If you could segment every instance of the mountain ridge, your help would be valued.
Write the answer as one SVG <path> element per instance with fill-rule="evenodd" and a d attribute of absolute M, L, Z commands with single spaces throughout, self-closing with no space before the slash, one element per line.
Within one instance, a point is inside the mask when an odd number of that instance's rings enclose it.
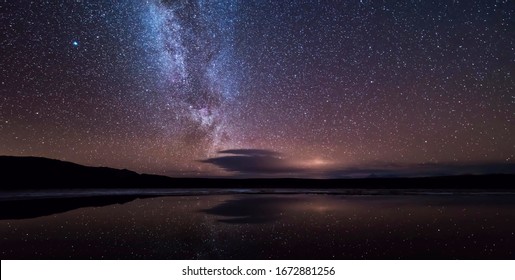
<path fill-rule="evenodd" d="M 427 177 L 416 177 L 394 178 L 376 177 L 349 179 L 337 179 L 263 178 L 244 179 L 234 178 L 174 178 L 160 175 L 142 174 L 126 169 L 118 169 L 107 167 L 98 167 L 86 166 L 66 161 L 41 157 L 0 156 L 0 190 L 54 189 L 65 188 L 73 189 L 104 188 L 243 188 L 366 188 L 376 188 L 381 189 L 398 188 L 402 189 L 417 188 L 442 189 L 448 188 L 461 189 L 515 189 L 515 174 L 464 175 Z"/>

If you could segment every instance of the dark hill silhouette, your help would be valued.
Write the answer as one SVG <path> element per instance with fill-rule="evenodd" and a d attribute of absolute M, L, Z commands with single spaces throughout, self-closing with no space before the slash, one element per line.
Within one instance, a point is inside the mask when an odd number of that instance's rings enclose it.
<path fill-rule="evenodd" d="M 360 194 L 360 189 L 383 189 L 389 194 L 403 194 L 396 189 L 412 190 L 429 189 L 450 189 L 460 192 L 460 190 L 495 191 L 515 190 L 515 175 L 472 175 L 437 177 L 415 178 L 381 178 L 373 177 L 361 179 L 232 179 L 210 178 L 172 178 L 164 176 L 141 174 L 132 171 L 101 167 L 90 167 L 68 162 L 51 159 L 35 157 L 22 157 L 0 156 L 0 191 L 35 191 L 49 189 L 55 190 L 64 189 L 123 188 L 213 188 L 234 189 L 243 188 L 252 189 L 275 188 L 279 189 L 292 188 L 301 191 L 308 188 L 313 189 L 349 189 L 349 193 Z M 142 192 L 134 195 L 97 194 L 81 197 L 50 197 L 34 199 L 29 198 L 19 199 L 7 196 L 0 200 L 0 220 L 9 219 L 22 219 L 39 217 L 86 207 L 96 207 L 119 203 L 126 203 L 139 198 L 145 198 L 156 196 L 148 193 Z"/>
<path fill-rule="evenodd" d="M 515 189 L 515 175 L 498 174 L 488 175 L 470 175 L 416 178 L 379 178 L 375 177 L 359 179 L 241 179 L 203 178 L 173 178 L 156 175 L 141 174 L 128 170 L 122 170 L 104 167 L 91 167 L 58 160 L 38 157 L 26 157 L 0 156 L 0 190 L 58 189 L 63 188 L 70 189 L 77 188 L 81 189 L 94 188 L 299 188 L 338 188 L 405 189 L 481 189 L 485 190 L 502 189 Z"/>
<path fill-rule="evenodd" d="M 129 188 L 150 186 L 155 187 L 168 187 L 173 186 L 173 179 L 163 176 L 141 174 L 125 169 L 121 170 L 112 168 L 102 167 L 95 167 L 85 166 L 69 162 L 39 157 L 24 157 L 0 156 L 0 175 L 1 189 L 9 189 L 14 190 L 19 189 L 72 188 L 104 188 L 125 187 Z"/>

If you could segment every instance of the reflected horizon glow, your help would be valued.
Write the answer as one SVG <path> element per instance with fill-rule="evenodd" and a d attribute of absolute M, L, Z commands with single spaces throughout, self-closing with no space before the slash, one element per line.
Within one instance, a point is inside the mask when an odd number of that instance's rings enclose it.
<path fill-rule="evenodd" d="M 88 207 L 38 218 L 0 221 L 0 256 L 4 259 L 16 258 L 41 259 L 51 258 L 140 259 L 378 259 L 510 259 L 515 252 L 515 195 L 495 196 L 488 195 L 466 196 L 353 196 L 331 195 L 242 195 L 181 196 L 138 199 L 130 202 L 99 207 Z"/>

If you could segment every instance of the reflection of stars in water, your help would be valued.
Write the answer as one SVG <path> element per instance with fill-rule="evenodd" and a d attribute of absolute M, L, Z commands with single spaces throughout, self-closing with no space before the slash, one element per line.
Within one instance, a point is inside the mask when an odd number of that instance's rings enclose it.
<path fill-rule="evenodd" d="M 515 249 L 513 198 L 483 197 L 397 197 L 379 196 L 371 197 L 311 195 L 292 196 L 262 196 L 257 200 L 250 196 L 240 195 L 236 196 L 209 196 L 167 197 L 140 199 L 121 205 L 79 209 L 55 215 L 25 220 L 0 221 L 0 232 L 4 238 L 0 240 L 0 256 L 20 256 L 36 258 L 91 258 L 220 259 L 255 258 L 263 259 L 320 258 L 352 259 L 369 258 L 494 258 L 512 257 Z M 274 218 L 254 220 L 267 222 L 247 223 L 234 223 L 220 222 L 224 216 L 202 212 L 207 209 L 225 209 L 220 205 L 228 205 L 235 213 L 223 212 L 232 216 L 242 215 L 239 211 L 248 206 L 254 207 Z"/>
<path fill-rule="evenodd" d="M 213 222 L 213 217 L 205 215 L 200 218 L 201 222 L 197 224 L 198 228 L 197 231 L 201 233 L 199 245 L 195 251 L 195 259 L 218 259 L 223 258 L 224 252 L 225 252 L 224 248 L 226 244 L 223 244 L 223 239 L 219 237 L 223 230 L 223 225 L 218 224 Z M 200 204 L 200 198 L 196 197 L 197 201 L 196 206 L 198 210 L 201 206 L 207 207 L 211 207 L 211 204 L 203 205 Z"/>

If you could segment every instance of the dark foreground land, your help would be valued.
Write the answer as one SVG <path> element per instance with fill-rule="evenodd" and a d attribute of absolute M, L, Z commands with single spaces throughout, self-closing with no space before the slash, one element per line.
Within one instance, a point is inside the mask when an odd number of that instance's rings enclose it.
<path fill-rule="evenodd" d="M 511 259 L 515 258 L 515 175 L 494 175 L 417 178 L 380 178 L 323 180 L 301 179 L 207 179 L 177 178 L 140 174 L 131 171 L 100 167 L 89 167 L 50 159 L 29 157 L 0 157 L 0 258 L 5 259 Z"/>
<path fill-rule="evenodd" d="M 230 195 L 241 194 L 271 195 L 292 194 L 373 195 L 416 195 L 439 194 L 463 195 L 478 194 L 515 194 L 515 175 L 471 175 L 417 178 L 376 178 L 354 179 L 254 179 L 188 178 L 172 178 L 164 176 L 141 174 L 132 171 L 101 167 L 84 166 L 69 162 L 37 157 L 22 157 L 0 156 L 0 220 L 36 218 L 65 212 L 86 207 L 99 207 L 116 204 L 123 204 L 139 199 L 168 196 Z"/>
<path fill-rule="evenodd" d="M 104 167 L 94 167 L 84 166 L 69 162 L 37 157 L 22 157 L 0 156 L 0 190 L 31 190 L 54 189 L 121 188 L 243 188 L 251 189 L 256 188 L 291 188 L 300 189 L 307 188 L 330 189 L 456 189 L 497 190 L 515 190 L 515 174 L 469 175 L 413 178 L 375 178 L 353 179 L 294 179 L 290 178 L 278 179 L 233 179 L 211 178 L 172 178 L 164 176 L 141 174 L 128 170 L 122 170 Z"/>

